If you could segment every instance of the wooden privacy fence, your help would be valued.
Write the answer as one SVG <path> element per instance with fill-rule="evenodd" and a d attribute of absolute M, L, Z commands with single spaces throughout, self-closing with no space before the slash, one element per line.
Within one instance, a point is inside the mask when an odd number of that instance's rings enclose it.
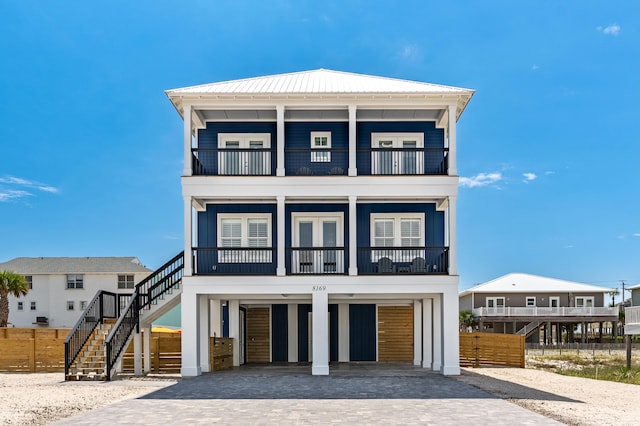
<path fill-rule="evenodd" d="M 13 328 L 0 328 L 0 371 L 5 372 L 53 372 L 64 371 L 64 342 L 69 330 L 65 329 L 49 329 Z"/>
<path fill-rule="evenodd" d="M 181 333 L 176 333 L 152 332 L 150 345 L 151 363 L 151 372 L 158 373 L 179 373 L 181 368 Z M 134 345 L 132 340 L 123 356 L 123 372 L 134 372 Z"/>
<path fill-rule="evenodd" d="M 525 337 L 520 335 L 506 334 L 482 333 L 460 333 L 460 365 L 464 367 L 501 366 L 518 367 L 525 368 Z"/>

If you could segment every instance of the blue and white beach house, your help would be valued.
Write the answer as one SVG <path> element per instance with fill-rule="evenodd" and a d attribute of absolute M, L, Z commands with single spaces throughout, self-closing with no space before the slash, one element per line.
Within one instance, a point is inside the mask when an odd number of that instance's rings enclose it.
<path fill-rule="evenodd" d="M 328 375 L 331 362 L 404 361 L 449 375 L 459 374 L 458 313 L 458 276 L 456 264 L 456 200 L 459 180 L 456 169 L 456 123 L 474 92 L 467 89 L 320 69 L 311 71 L 236 80 L 170 90 L 165 92 L 184 121 L 184 170 L 181 182 L 184 200 L 184 265 L 181 294 L 182 316 L 182 376 L 196 376 L 209 370 L 209 336 L 234 337 L 233 365 L 253 363 L 310 362 L 313 375 Z"/>

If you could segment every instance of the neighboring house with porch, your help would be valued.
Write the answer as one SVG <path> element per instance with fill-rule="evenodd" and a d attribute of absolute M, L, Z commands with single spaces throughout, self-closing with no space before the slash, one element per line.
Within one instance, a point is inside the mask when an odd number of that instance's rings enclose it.
<path fill-rule="evenodd" d="M 580 323 L 580 330 L 588 330 L 590 324 L 600 323 L 599 332 L 603 329 L 603 322 L 618 321 L 618 307 L 604 307 L 605 296 L 612 289 L 574 282 L 520 273 L 511 273 L 460 292 L 459 309 L 472 311 L 479 323 L 479 330 L 486 332 L 520 334 L 527 336 L 527 341 L 533 342 L 557 343 L 562 341 L 563 329 L 569 341 L 573 341 L 574 326 Z M 582 332 L 582 339 L 586 337 L 587 333 Z"/>
<path fill-rule="evenodd" d="M 628 288 L 631 292 L 631 307 L 625 307 L 625 334 L 640 334 L 640 284 L 638 284 Z"/>
<path fill-rule="evenodd" d="M 474 92 L 468 89 L 321 69 L 317 70 L 198 85 L 165 92 L 184 121 L 184 170 L 181 183 L 184 202 L 184 268 L 181 288 L 182 376 L 195 376 L 209 370 L 209 337 L 226 336 L 234 338 L 233 363 L 310 362 L 313 375 L 329 375 L 329 362 L 378 361 L 405 361 L 447 374 L 459 374 L 459 350 L 457 297 L 459 280 L 456 262 L 456 203 L 459 179 L 456 166 L 456 124 Z"/>
<path fill-rule="evenodd" d="M 0 264 L 0 270 L 8 270 L 24 275 L 29 285 L 28 295 L 18 298 L 9 295 L 9 327 L 35 327 L 72 328 L 89 302 L 100 289 L 115 293 L 131 293 L 135 285 L 148 275 L 152 271 L 142 265 L 137 257 L 19 257 Z"/>

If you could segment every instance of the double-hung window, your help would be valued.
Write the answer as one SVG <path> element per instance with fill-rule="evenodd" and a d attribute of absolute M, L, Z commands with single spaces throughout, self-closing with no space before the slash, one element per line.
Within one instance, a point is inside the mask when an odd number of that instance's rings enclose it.
<path fill-rule="evenodd" d="M 529 307 L 535 307 L 536 305 L 536 297 L 534 296 L 528 296 L 530 297 L 526 297 L 526 306 Z"/>
<path fill-rule="evenodd" d="M 221 214 L 218 218 L 218 244 L 219 250 L 218 261 L 221 263 L 268 263 L 272 262 L 271 240 L 271 214 Z"/>
<path fill-rule="evenodd" d="M 424 173 L 424 133 L 371 133 L 371 166 L 372 174 L 377 175 L 412 175 Z"/>
<path fill-rule="evenodd" d="M 424 260 L 425 253 L 424 244 L 425 217 L 423 213 L 407 213 L 403 214 L 371 214 L 371 246 L 377 248 L 372 250 L 372 261 L 377 261 L 385 256 L 395 262 L 411 262 L 419 258 Z M 382 246 L 386 249 L 377 249 Z"/>
<path fill-rule="evenodd" d="M 504 314 L 505 302 L 505 297 L 486 297 L 486 307 L 489 315 L 494 314 L 494 315 L 498 314 L 499 315 Z"/>
<path fill-rule="evenodd" d="M 118 281 L 117 285 L 118 289 L 133 289 L 134 287 L 134 275 L 118 275 Z"/>
<path fill-rule="evenodd" d="M 331 132 L 311 132 L 311 162 L 331 162 Z"/>
<path fill-rule="evenodd" d="M 67 275 L 67 289 L 82 289 L 83 287 L 83 275 L 79 274 L 70 274 L 72 275 Z"/>
<path fill-rule="evenodd" d="M 270 175 L 271 169 L 271 162 L 270 141 L 271 137 L 269 133 L 218 133 L 218 143 L 219 151 L 218 155 L 219 175 Z"/>
<path fill-rule="evenodd" d="M 26 275 L 28 276 L 24 276 L 25 279 L 28 285 L 28 289 L 31 290 L 33 287 L 33 276 Z"/>

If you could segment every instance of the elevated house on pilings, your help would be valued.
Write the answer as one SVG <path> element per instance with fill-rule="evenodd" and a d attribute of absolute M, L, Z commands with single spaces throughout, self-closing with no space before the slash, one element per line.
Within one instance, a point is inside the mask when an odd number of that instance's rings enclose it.
<path fill-rule="evenodd" d="M 562 342 L 564 333 L 568 342 L 574 341 L 573 331 L 579 326 L 583 342 L 592 324 L 599 324 L 597 337 L 601 339 L 604 323 L 618 321 L 618 307 L 604 307 L 605 296 L 612 289 L 579 283 L 520 273 L 512 273 L 462 291 L 459 296 L 459 309 L 472 311 L 479 323 L 479 330 L 485 332 L 517 334 L 525 335 L 528 342 L 552 344 Z"/>

